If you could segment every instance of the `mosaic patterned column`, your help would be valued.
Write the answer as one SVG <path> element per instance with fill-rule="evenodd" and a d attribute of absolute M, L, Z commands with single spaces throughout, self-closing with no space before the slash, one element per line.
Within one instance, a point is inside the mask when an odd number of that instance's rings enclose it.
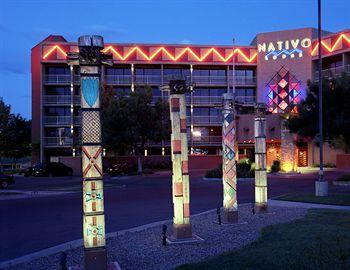
<path fill-rule="evenodd" d="M 258 103 L 256 107 L 256 116 L 254 125 L 255 143 L 255 212 L 263 212 L 267 210 L 267 183 L 266 160 L 266 121 L 265 117 L 266 105 L 262 103 Z"/>
<path fill-rule="evenodd" d="M 294 134 L 292 134 L 286 125 L 286 119 L 283 119 L 281 125 L 281 171 L 286 172 L 290 172 L 297 171 L 297 149 L 296 145 L 294 141 Z"/>
<path fill-rule="evenodd" d="M 238 222 L 237 197 L 237 188 L 236 165 L 235 153 L 236 145 L 236 133 L 233 93 L 225 93 L 223 96 L 223 117 L 222 136 L 223 158 L 223 221 L 227 223 L 234 223 Z"/>
<path fill-rule="evenodd" d="M 186 108 L 185 93 L 187 90 L 186 82 L 181 80 L 174 80 L 169 82 L 170 94 L 169 98 L 170 108 L 170 116 L 172 132 L 171 137 L 171 145 L 172 167 L 173 171 L 172 180 L 173 202 L 174 207 L 173 230 L 173 237 L 176 239 L 184 239 L 192 237 L 192 227 L 190 223 L 190 197 L 189 182 L 188 159 L 188 148 L 186 124 Z"/>
<path fill-rule="evenodd" d="M 103 38 L 98 36 L 83 36 L 78 39 L 79 51 L 79 58 L 81 82 L 81 92 L 82 142 L 82 164 L 83 186 L 83 236 L 85 252 L 85 269 L 106 269 L 107 265 L 107 259 L 105 245 L 105 229 L 104 206 L 103 181 L 102 160 L 100 105 L 100 71 L 101 67 L 100 52 L 103 48 Z"/>

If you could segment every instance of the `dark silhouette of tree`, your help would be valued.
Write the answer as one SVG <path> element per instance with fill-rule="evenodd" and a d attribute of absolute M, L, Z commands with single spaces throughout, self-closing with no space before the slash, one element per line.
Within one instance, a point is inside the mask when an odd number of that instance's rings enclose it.
<path fill-rule="evenodd" d="M 10 106 L 5 104 L 1 98 L 0 101 L 0 159 L 4 157 L 11 158 L 13 159 L 16 165 L 17 160 L 23 157 L 30 155 L 31 131 L 31 121 L 25 119 L 18 114 L 12 114 Z"/>
<path fill-rule="evenodd" d="M 159 99 L 155 104 L 152 104 L 153 99 L 152 88 L 148 86 L 139 86 L 129 95 L 121 93 L 115 96 L 113 92 L 108 89 L 104 91 L 102 115 L 102 126 L 103 142 L 104 146 L 120 155 L 131 153 L 139 156 L 139 168 L 140 164 L 141 156 L 144 152 L 145 147 L 148 142 L 154 142 L 158 143 L 164 140 L 168 140 L 170 136 L 170 131 L 169 108 L 167 103 Z M 141 167 L 138 172 L 141 172 Z"/>
<path fill-rule="evenodd" d="M 323 130 L 325 141 L 335 148 L 341 149 L 348 153 L 350 152 L 350 77 L 343 74 L 343 76 L 332 80 L 326 79 L 323 80 Z M 313 139 L 317 142 L 319 132 L 318 117 L 318 84 L 309 84 L 309 87 L 306 99 L 298 105 L 298 114 L 292 116 L 287 120 L 287 124 L 290 130 L 295 133 L 304 138 Z"/>

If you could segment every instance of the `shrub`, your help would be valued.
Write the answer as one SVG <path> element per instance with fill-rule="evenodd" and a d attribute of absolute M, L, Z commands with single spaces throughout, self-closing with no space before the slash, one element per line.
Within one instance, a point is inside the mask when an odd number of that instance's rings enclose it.
<path fill-rule="evenodd" d="M 237 175 L 238 178 L 250 178 L 254 177 L 254 170 L 255 164 L 253 163 L 249 163 L 248 161 L 244 160 L 242 161 L 241 161 L 236 165 Z M 221 163 L 218 167 L 207 171 L 205 175 L 206 178 L 222 178 L 222 165 Z"/>
<path fill-rule="evenodd" d="M 274 160 L 272 165 L 271 168 L 271 172 L 276 173 L 274 172 L 279 172 L 281 168 L 280 167 L 280 161 L 278 160 Z"/>

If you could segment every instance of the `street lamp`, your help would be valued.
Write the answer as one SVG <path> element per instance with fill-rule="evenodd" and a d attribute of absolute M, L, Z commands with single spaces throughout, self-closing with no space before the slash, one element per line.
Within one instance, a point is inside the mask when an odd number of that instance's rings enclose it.
<path fill-rule="evenodd" d="M 319 87 L 318 92 L 319 100 L 319 149 L 320 147 L 319 154 L 319 160 L 320 160 L 318 180 L 315 183 L 315 190 L 316 196 L 328 196 L 328 182 L 324 179 L 323 162 L 323 117 L 322 94 L 322 49 L 321 42 L 322 38 L 321 19 L 321 0 L 318 0 L 318 77 Z"/>

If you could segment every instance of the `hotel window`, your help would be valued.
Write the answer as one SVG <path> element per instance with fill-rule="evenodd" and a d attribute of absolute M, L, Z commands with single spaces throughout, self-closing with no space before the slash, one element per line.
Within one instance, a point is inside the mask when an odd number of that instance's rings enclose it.
<path fill-rule="evenodd" d="M 240 77 L 245 77 L 250 78 L 254 77 L 254 70 L 250 69 L 236 69 L 235 72 L 235 76 Z"/>
<path fill-rule="evenodd" d="M 193 76 L 206 76 L 221 77 L 226 75 L 226 70 L 216 69 L 194 69 L 193 72 Z"/>
<path fill-rule="evenodd" d="M 46 137 L 60 137 L 58 136 L 65 137 L 69 137 L 71 134 L 70 128 L 67 128 L 61 127 L 59 128 L 45 128 L 45 131 Z"/>
<path fill-rule="evenodd" d="M 135 68 L 135 75 L 139 75 L 154 76 L 160 76 L 161 74 L 161 70 L 157 68 Z"/>
<path fill-rule="evenodd" d="M 129 75 L 130 77 L 131 73 L 131 68 L 107 68 L 106 71 L 106 75 L 116 75 L 125 76 Z"/>
<path fill-rule="evenodd" d="M 47 67 L 46 70 L 46 74 L 49 75 L 70 75 L 70 71 L 69 67 L 58 67 L 50 66 L 52 67 Z"/>
<path fill-rule="evenodd" d="M 58 87 L 46 87 L 46 94 L 49 95 L 70 95 L 70 87 L 64 87 L 60 86 Z"/>
<path fill-rule="evenodd" d="M 71 115 L 70 108 L 68 107 L 45 107 L 45 115 L 48 116 L 69 116 Z"/>
<path fill-rule="evenodd" d="M 211 88 L 209 89 L 210 95 L 210 96 L 215 97 L 219 97 L 220 95 L 220 97 L 227 91 L 226 88 Z"/>
<path fill-rule="evenodd" d="M 180 76 L 185 77 L 190 76 L 190 71 L 189 69 L 179 68 L 165 68 L 163 72 L 164 74 L 164 76 Z"/>
<path fill-rule="evenodd" d="M 236 96 L 247 96 L 249 97 L 254 96 L 254 89 L 252 88 L 236 88 Z"/>

